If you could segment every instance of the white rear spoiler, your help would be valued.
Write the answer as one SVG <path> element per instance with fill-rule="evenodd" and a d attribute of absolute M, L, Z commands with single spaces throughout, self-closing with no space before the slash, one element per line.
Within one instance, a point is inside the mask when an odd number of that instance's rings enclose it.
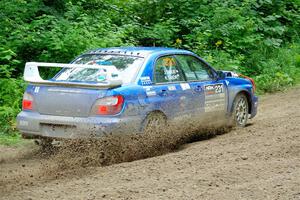
<path fill-rule="evenodd" d="M 120 77 L 120 73 L 119 72 L 115 66 L 99 65 L 76 64 L 68 64 L 54 63 L 32 62 L 27 62 L 25 66 L 24 75 L 24 80 L 28 82 L 36 84 L 57 85 L 63 85 L 67 86 L 70 85 L 74 86 L 93 87 L 114 87 L 122 85 L 123 81 Z M 58 80 L 46 80 L 42 79 L 39 73 L 39 67 L 58 68 L 56 67 L 65 68 L 78 68 L 99 69 L 103 69 L 103 70 L 105 74 L 105 80 L 94 83 L 78 82 L 67 81 L 56 79 Z"/>

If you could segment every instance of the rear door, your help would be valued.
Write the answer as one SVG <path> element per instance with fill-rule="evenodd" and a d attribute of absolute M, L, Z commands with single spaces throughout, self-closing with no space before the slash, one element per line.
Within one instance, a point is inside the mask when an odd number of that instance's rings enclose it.
<path fill-rule="evenodd" d="M 186 110 L 186 106 L 189 105 L 187 101 L 187 97 L 185 95 L 186 91 L 190 89 L 189 85 L 185 81 L 183 73 L 180 68 L 179 64 L 176 60 L 173 55 L 164 55 L 166 56 L 159 57 L 156 61 L 154 67 L 154 82 L 155 84 L 151 87 L 152 93 L 150 91 L 148 96 L 152 94 L 155 95 L 152 100 L 157 109 L 161 110 L 168 115 L 168 117 L 174 118 L 179 115 Z"/>

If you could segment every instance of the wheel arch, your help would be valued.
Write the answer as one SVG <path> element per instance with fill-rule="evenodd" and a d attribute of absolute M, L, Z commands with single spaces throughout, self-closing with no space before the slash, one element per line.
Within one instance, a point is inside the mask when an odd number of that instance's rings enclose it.
<path fill-rule="evenodd" d="M 163 115 L 167 120 L 167 116 L 163 111 L 159 110 L 153 110 L 149 112 L 148 112 L 144 118 L 143 120 L 144 122 L 147 118 L 148 117 L 151 115 L 156 114 L 158 114 Z"/>
<path fill-rule="evenodd" d="M 248 103 L 248 114 L 251 114 L 252 106 L 252 100 L 251 95 L 248 91 L 244 90 L 240 90 L 242 91 L 237 92 L 234 98 L 232 103 L 234 102 L 237 96 L 241 94 L 246 96 Z M 231 106 L 231 113 L 233 110 L 233 106 Z"/>
<path fill-rule="evenodd" d="M 168 119 L 167 115 L 162 111 L 160 110 L 152 110 L 147 113 L 142 121 L 141 125 L 140 130 L 144 130 L 143 129 L 148 117 L 152 115 L 157 114 L 164 116 L 164 117 L 167 121 Z"/>

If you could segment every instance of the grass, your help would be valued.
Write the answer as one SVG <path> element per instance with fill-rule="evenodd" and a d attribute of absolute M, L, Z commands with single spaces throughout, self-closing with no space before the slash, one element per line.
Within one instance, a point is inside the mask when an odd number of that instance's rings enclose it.
<path fill-rule="evenodd" d="M 26 141 L 23 139 L 22 139 L 21 135 L 17 133 L 11 134 L 6 134 L 0 133 L 0 145 L 13 146 L 15 146 L 21 144 Z"/>

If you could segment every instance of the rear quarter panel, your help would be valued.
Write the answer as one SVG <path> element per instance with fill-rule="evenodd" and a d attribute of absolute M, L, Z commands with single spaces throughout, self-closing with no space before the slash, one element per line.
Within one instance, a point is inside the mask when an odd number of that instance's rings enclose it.
<path fill-rule="evenodd" d="M 120 114 L 121 117 L 129 116 L 133 116 L 140 115 L 142 119 L 144 115 L 146 95 L 145 91 L 142 86 L 131 84 L 129 85 L 123 86 L 115 89 L 109 92 L 109 96 L 112 95 L 117 95 L 119 94 L 123 96 L 125 100 L 124 106 L 122 111 Z"/>

